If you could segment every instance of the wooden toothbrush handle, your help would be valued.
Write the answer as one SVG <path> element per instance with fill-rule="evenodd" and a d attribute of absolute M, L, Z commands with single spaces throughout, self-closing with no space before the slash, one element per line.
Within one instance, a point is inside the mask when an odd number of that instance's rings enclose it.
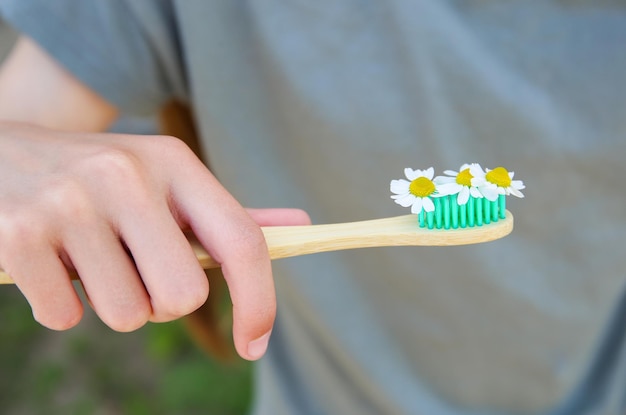
<path fill-rule="evenodd" d="M 360 248 L 394 246 L 450 246 L 483 243 L 499 239 L 511 233 L 513 226 L 513 215 L 506 210 L 506 218 L 486 225 L 460 229 L 433 229 L 419 228 L 416 215 L 408 215 L 379 219 L 344 223 L 301 226 L 278 226 L 262 228 L 268 247 L 271 259 L 277 259 L 323 252 Z M 197 241 L 191 240 L 192 246 L 204 270 L 220 266 L 206 252 Z"/>
<path fill-rule="evenodd" d="M 262 228 L 266 241 L 271 259 L 277 259 L 323 252 L 370 247 L 399 246 L 449 246 L 481 243 L 496 240 L 509 234 L 513 228 L 513 215 L 506 210 L 506 218 L 486 225 L 460 229 L 431 229 L 419 228 L 416 215 L 408 215 L 356 222 L 300 226 L 279 226 Z M 196 239 L 191 236 L 190 243 L 203 269 L 215 268 L 221 266 L 206 251 Z M 0 269 L 0 284 L 13 284 L 11 277 Z"/>

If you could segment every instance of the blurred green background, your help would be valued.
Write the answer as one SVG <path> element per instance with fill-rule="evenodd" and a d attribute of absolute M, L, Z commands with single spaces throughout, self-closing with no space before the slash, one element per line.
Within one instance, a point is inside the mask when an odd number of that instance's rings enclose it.
<path fill-rule="evenodd" d="M 251 365 L 241 359 L 228 364 L 220 364 L 203 353 L 193 344 L 181 323 L 150 324 L 135 332 L 123 334 L 114 332 L 102 324 L 88 307 L 79 326 L 65 332 L 53 332 L 42 327 L 33 320 L 29 306 L 15 286 L 0 286 L 0 414 L 5 415 L 55 414 L 72 415 L 87 414 L 92 415 L 127 414 L 131 415 L 188 414 L 216 414 L 233 415 L 246 413 L 251 397 Z M 10 49 L 16 35 L 0 20 L 0 62 Z M 120 129 L 139 132 L 147 126 L 139 120 L 122 120 Z"/>
<path fill-rule="evenodd" d="M 251 398 L 251 365 L 239 359 L 227 364 L 219 363 L 205 355 L 193 344 L 181 323 L 150 324 L 133 333 L 116 333 L 104 326 L 91 311 L 86 309 L 85 317 L 77 327 L 65 332 L 50 331 L 34 322 L 28 305 L 15 286 L 0 286 L 0 411 L 3 415 L 24 414 L 151 414 L 245 414 Z"/>

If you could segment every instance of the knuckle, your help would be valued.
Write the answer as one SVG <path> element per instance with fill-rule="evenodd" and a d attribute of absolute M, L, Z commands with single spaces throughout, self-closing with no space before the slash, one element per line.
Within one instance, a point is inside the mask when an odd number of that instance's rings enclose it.
<path fill-rule="evenodd" d="M 53 312 L 39 313 L 34 313 L 34 319 L 43 326 L 56 331 L 62 331 L 70 329 L 76 326 L 80 321 L 84 312 L 81 307 L 74 307 L 67 310 Z"/>
<path fill-rule="evenodd" d="M 16 213 L 5 215 L 0 215 L 0 240 L 5 241 L 2 245 L 4 252 L 11 257 L 27 251 L 28 247 L 41 244 L 47 239 L 47 233 L 46 224 L 41 221 L 37 216 L 27 212 L 16 212 Z"/>
<path fill-rule="evenodd" d="M 130 212 L 144 212 L 152 206 L 153 200 L 153 193 L 155 184 L 154 179 L 139 155 L 123 148 L 105 148 L 98 151 L 82 161 L 82 166 L 78 173 L 85 184 L 85 200 L 103 201 L 106 206 L 117 206 L 122 202 Z"/>
<path fill-rule="evenodd" d="M 97 179 L 114 186 L 125 186 L 138 180 L 141 176 L 142 169 L 140 160 L 131 152 L 124 149 L 112 147 L 107 147 L 98 151 L 91 155 L 84 158 L 80 165 L 81 170 L 81 174 Z"/>
<path fill-rule="evenodd" d="M 173 167 L 178 169 L 183 168 L 187 169 L 189 168 L 201 166 L 205 168 L 204 164 L 200 162 L 197 155 L 194 152 L 184 141 L 176 137 L 163 135 L 159 136 L 150 137 L 154 146 L 154 150 L 157 151 L 156 157 L 163 162 L 169 164 Z"/>
<path fill-rule="evenodd" d="M 70 178 L 66 178 L 62 180 L 57 180 L 47 185 L 40 193 L 40 199 L 43 209 L 50 215 L 55 223 L 57 218 L 63 221 L 70 221 L 74 223 L 80 223 L 85 221 L 91 211 L 91 204 L 86 192 L 81 184 L 76 180 Z"/>
<path fill-rule="evenodd" d="M 36 244 L 49 243 L 55 236 L 55 232 L 69 223 L 74 224 L 84 224 L 91 216 L 93 211 L 92 204 L 80 185 L 76 180 L 56 178 L 50 180 L 37 190 L 36 197 L 25 201 L 20 201 L 9 206 L 3 206 L 0 210 L 0 240 L 6 241 L 3 248 L 12 247 L 19 249 Z"/>
<path fill-rule="evenodd" d="M 121 308 L 115 311 L 115 312 L 108 315 L 100 316 L 101 320 L 109 327 L 113 330 L 119 332 L 129 332 L 137 330 L 146 324 L 150 315 L 150 311 L 149 307 L 143 307 L 135 310 L 123 309 L 123 313 Z"/>
<path fill-rule="evenodd" d="M 92 307 L 96 312 L 99 318 L 109 327 L 115 331 L 120 332 L 128 332 L 136 330 L 146 324 L 151 314 L 151 307 L 148 297 L 142 293 L 125 289 L 117 292 L 112 296 L 106 296 L 106 300 L 100 299 L 91 302 Z"/>
<path fill-rule="evenodd" d="M 204 283 L 200 281 L 183 284 L 176 289 L 169 292 L 167 297 L 158 301 L 158 313 L 171 316 L 175 318 L 181 317 L 189 314 L 201 307 L 207 300 L 209 292 L 208 283 L 205 278 Z"/>
<path fill-rule="evenodd" d="M 192 155 L 193 153 L 189 146 L 182 140 L 176 137 L 165 135 L 161 135 L 151 138 L 164 149 L 167 150 L 167 154 L 174 154 L 186 156 L 187 155 Z"/>
<path fill-rule="evenodd" d="M 191 285 L 192 290 L 187 290 L 185 297 L 186 297 L 186 305 L 185 314 L 188 314 L 198 309 L 207 301 L 209 293 L 209 289 L 207 280 L 203 279 L 196 284 Z"/>
<path fill-rule="evenodd" d="M 240 224 L 232 233 L 230 244 L 234 247 L 238 247 L 238 249 L 245 250 L 251 253 L 254 252 L 261 254 L 266 253 L 267 250 L 265 238 L 260 228 L 254 224 Z"/>
<path fill-rule="evenodd" d="M 207 297 L 205 297 L 196 293 L 192 293 L 184 296 L 179 296 L 174 302 L 170 302 L 169 306 L 167 310 L 168 314 L 173 315 L 179 317 L 187 315 L 191 313 L 200 307 L 205 302 Z"/>

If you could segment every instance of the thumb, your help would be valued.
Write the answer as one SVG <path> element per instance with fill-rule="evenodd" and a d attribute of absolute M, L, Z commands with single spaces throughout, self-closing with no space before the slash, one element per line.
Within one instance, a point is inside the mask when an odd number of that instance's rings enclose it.
<path fill-rule="evenodd" d="M 304 210 L 289 208 L 274 208 L 260 209 L 246 208 L 247 212 L 254 221 L 260 226 L 288 226 L 309 225 L 311 224 L 311 220 L 309 216 Z"/>

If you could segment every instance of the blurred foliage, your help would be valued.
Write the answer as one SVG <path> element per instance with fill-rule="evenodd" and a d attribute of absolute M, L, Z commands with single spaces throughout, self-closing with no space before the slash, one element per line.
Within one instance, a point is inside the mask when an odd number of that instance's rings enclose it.
<path fill-rule="evenodd" d="M 15 286 L 0 286 L 0 406 L 2 414 L 91 414 L 157 415 L 164 414 L 212 414 L 235 415 L 247 413 L 252 393 L 251 377 L 252 365 L 241 360 L 226 364 L 214 361 L 200 351 L 190 340 L 182 324 L 178 322 L 162 324 L 150 324 L 133 333 L 116 333 L 106 327 L 88 309 L 80 325 L 66 332 L 53 332 L 42 327 L 33 320 L 29 307 Z"/>

